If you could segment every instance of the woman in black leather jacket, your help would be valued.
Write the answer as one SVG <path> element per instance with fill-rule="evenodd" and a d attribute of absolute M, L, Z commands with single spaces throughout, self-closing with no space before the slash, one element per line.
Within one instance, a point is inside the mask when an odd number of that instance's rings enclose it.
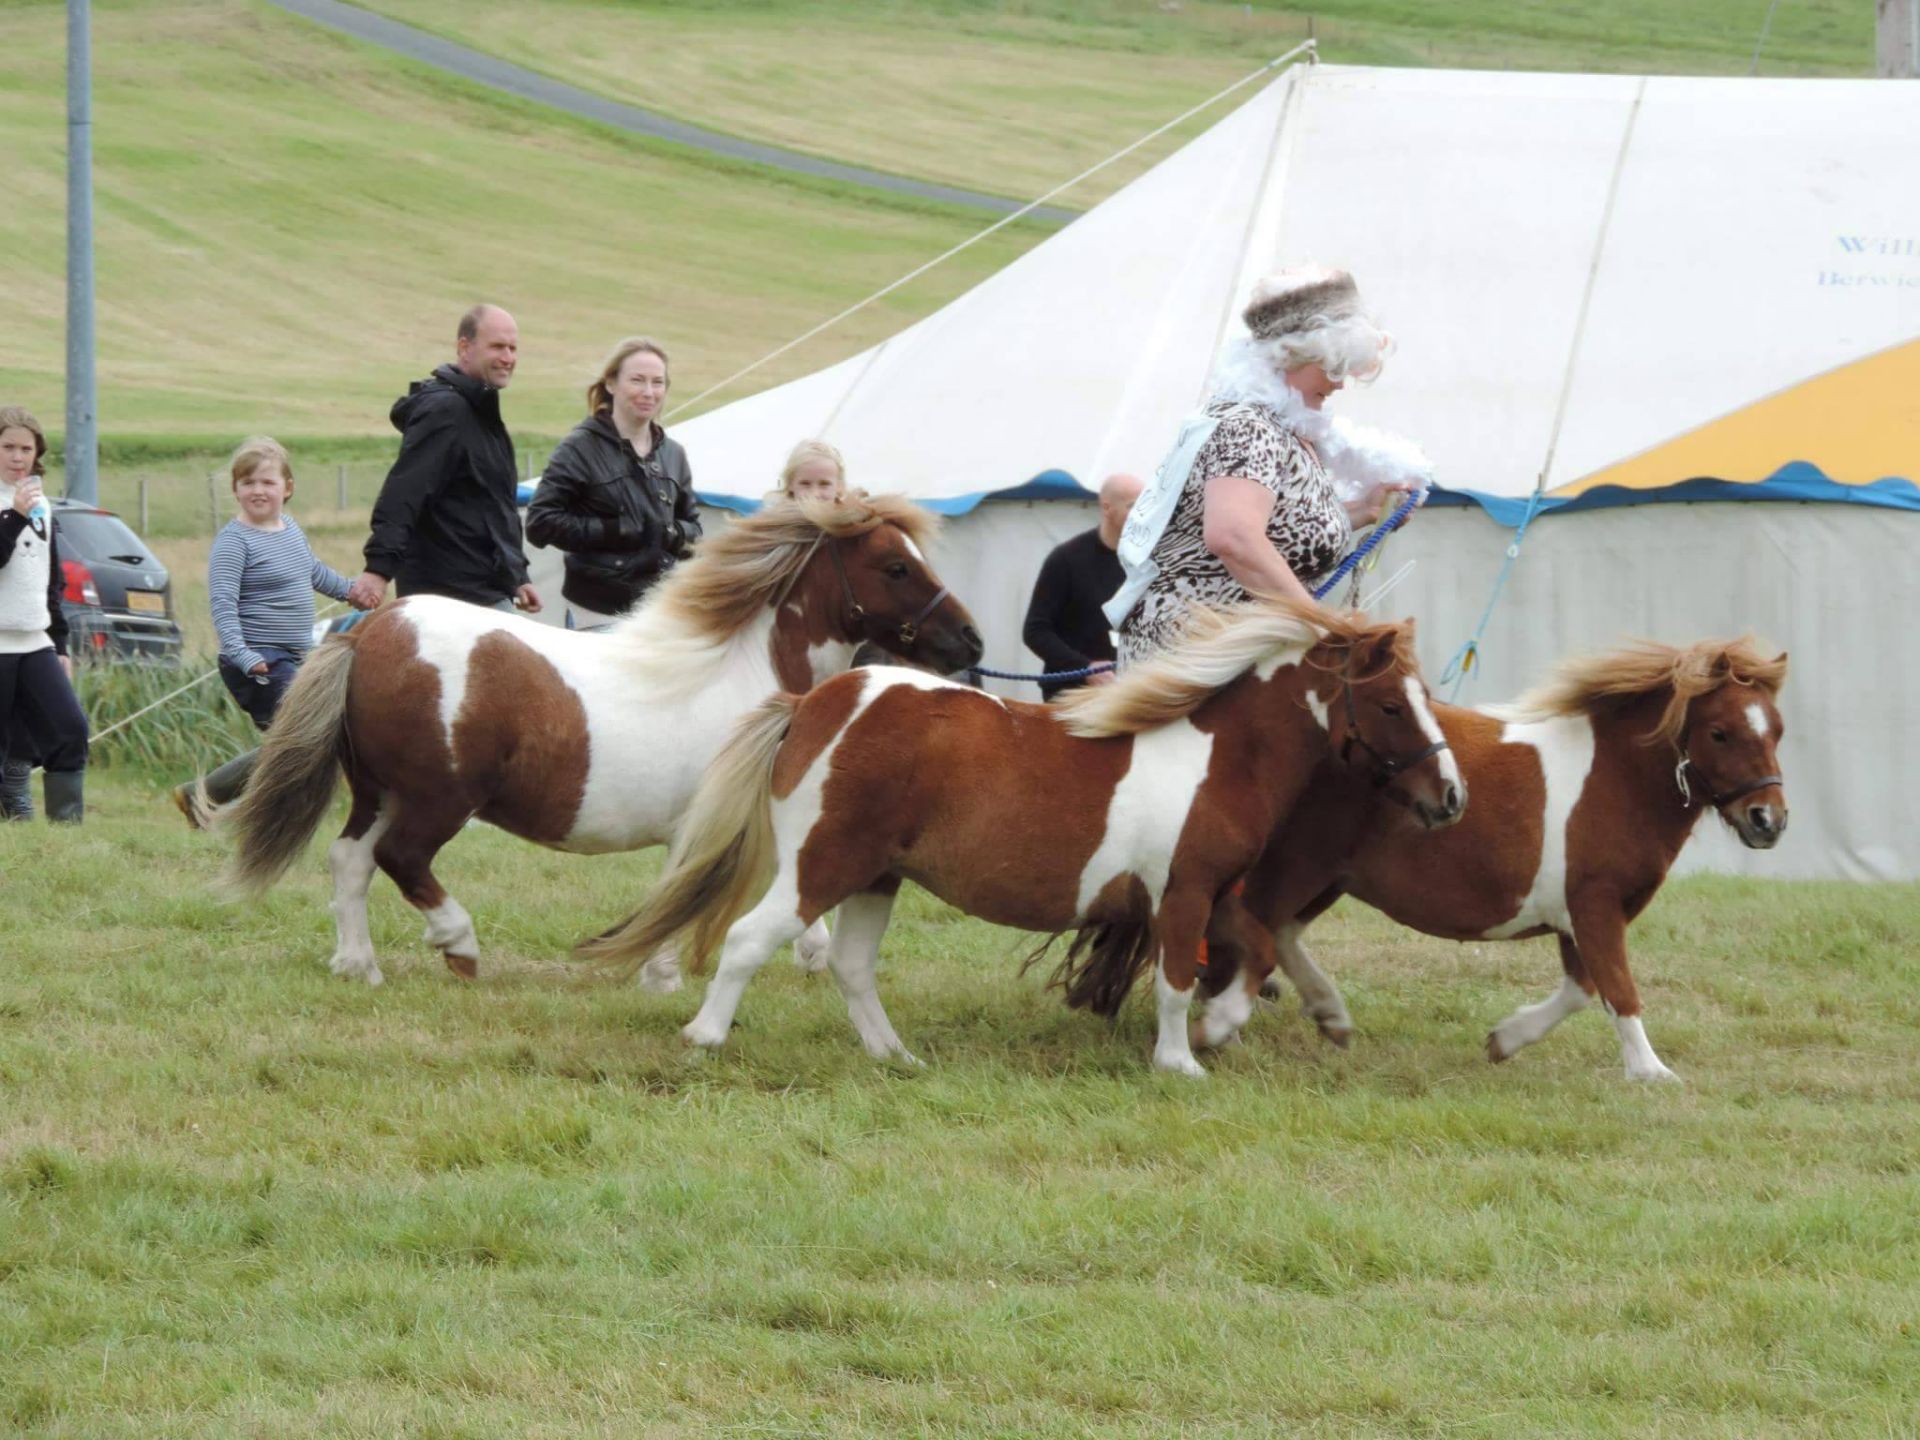
<path fill-rule="evenodd" d="M 628 337 L 615 346 L 586 395 L 590 414 L 553 451 L 527 514 L 527 538 L 565 552 L 564 595 L 570 628 L 599 629 L 618 619 L 689 550 L 701 531 L 686 452 L 657 422 L 669 385 L 668 357 L 662 347 L 647 337 Z"/>

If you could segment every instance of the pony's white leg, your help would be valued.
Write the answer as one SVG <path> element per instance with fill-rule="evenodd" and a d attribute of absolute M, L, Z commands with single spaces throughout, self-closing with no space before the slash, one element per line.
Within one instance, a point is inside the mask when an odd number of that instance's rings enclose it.
<path fill-rule="evenodd" d="M 1291 922 L 1276 929 L 1274 940 L 1279 965 L 1300 996 L 1303 1013 L 1316 1024 L 1320 1032 L 1328 1041 L 1344 1049 L 1350 1042 L 1354 1027 L 1339 989 L 1319 968 L 1301 942 L 1306 926 Z"/>
<path fill-rule="evenodd" d="M 894 898 L 891 894 L 861 893 L 842 901 L 827 958 L 848 1006 L 849 1015 L 867 1052 L 877 1058 L 897 1057 L 911 1065 L 920 1063 L 903 1045 L 884 1010 L 877 993 L 875 978 L 880 943 L 889 921 Z"/>
<path fill-rule="evenodd" d="M 478 950 L 477 940 L 471 916 L 459 902 L 448 895 L 438 906 L 421 909 L 426 922 L 425 938 L 428 943 L 441 950 L 451 968 L 462 972 L 463 967 L 453 962 L 465 961 L 464 974 L 477 969 Z"/>
<path fill-rule="evenodd" d="M 333 879 L 333 898 L 329 905 L 336 921 L 337 945 L 329 964 L 332 974 L 363 979 L 368 985 L 379 986 L 383 981 L 371 939 L 367 900 L 376 865 L 373 856 L 375 845 L 389 824 L 386 815 L 377 816 L 367 831 L 358 838 L 338 837 L 329 848 L 329 861 Z"/>
<path fill-rule="evenodd" d="M 1188 1026 L 1188 1018 L 1193 987 L 1191 983 L 1183 990 L 1174 987 L 1167 975 L 1164 954 L 1155 969 L 1155 989 L 1158 1012 L 1158 1032 L 1153 1061 L 1155 1067 L 1194 1077 L 1204 1078 L 1206 1073 L 1194 1056 L 1191 1047 Z"/>
<path fill-rule="evenodd" d="M 803 972 L 816 973 L 828 968 L 830 961 L 829 952 L 832 938 L 823 916 L 814 922 L 794 944 L 794 956 L 796 964 Z"/>
<path fill-rule="evenodd" d="M 1250 1017 L 1253 1006 L 1253 996 L 1237 975 L 1224 990 L 1205 1001 L 1197 1028 L 1197 1041 L 1204 1048 L 1218 1048 L 1235 1040 Z"/>
<path fill-rule="evenodd" d="M 671 993 L 679 990 L 684 982 L 677 952 L 670 948 L 664 948 L 645 961 L 639 973 L 639 980 L 642 987 L 656 993 Z"/>
<path fill-rule="evenodd" d="M 806 928 L 798 913 L 798 900 L 793 881 L 776 879 L 774 889 L 729 929 L 717 969 L 695 1018 L 681 1032 L 688 1042 L 706 1048 L 719 1047 L 725 1040 L 746 985 L 779 946 L 792 940 Z"/>
<path fill-rule="evenodd" d="M 1620 1041 L 1626 1075 L 1629 1080 L 1644 1081 L 1669 1081 L 1678 1082 L 1680 1077 L 1661 1061 L 1647 1040 L 1641 1018 L 1637 1015 L 1626 1017 L 1615 1015 L 1614 1022 Z"/>
<path fill-rule="evenodd" d="M 1497 1063 L 1510 1058 L 1521 1049 L 1540 1040 L 1565 1018 L 1583 1008 L 1589 999 L 1580 984 L 1570 977 L 1563 977 L 1560 987 L 1546 1000 L 1520 1008 L 1493 1028 L 1487 1037 L 1486 1048 L 1489 1060 Z"/>

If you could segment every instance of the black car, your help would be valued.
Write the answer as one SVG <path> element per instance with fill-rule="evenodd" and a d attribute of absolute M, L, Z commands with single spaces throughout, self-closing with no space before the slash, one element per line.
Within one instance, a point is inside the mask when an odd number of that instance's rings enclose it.
<path fill-rule="evenodd" d="M 174 618 L 169 573 L 131 528 L 112 512 L 68 498 L 52 499 L 63 572 L 63 609 L 69 626 L 68 651 L 77 659 L 137 658 L 177 663 L 182 653 L 182 633 Z"/>

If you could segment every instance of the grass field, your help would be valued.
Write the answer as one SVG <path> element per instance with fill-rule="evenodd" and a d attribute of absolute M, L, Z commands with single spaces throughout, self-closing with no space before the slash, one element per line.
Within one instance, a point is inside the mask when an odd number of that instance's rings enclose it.
<path fill-rule="evenodd" d="M 1486 1028 L 1555 983 L 1551 947 L 1430 942 L 1344 906 L 1315 937 L 1361 1028 L 1351 1052 L 1330 1050 L 1288 1006 L 1263 1013 L 1201 1084 L 1153 1074 L 1146 1006 L 1108 1025 L 1067 1011 L 1015 962 L 1027 943 L 910 891 L 890 939 L 882 995 L 925 1070 L 875 1065 L 860 1052 L 831 983 L 776 961 L 750 991 L 726 1053 L 694 1060 L 676 1038 L 698 999 L 576 984 L 566 947 L 633 907 L 655 867 L 650 857 L 565 858 L 480 827 L 459 837 L 439 868 L 480 926 L 483 979 L 456 983 L 384 879 L 372 915 L 388 984 L 377 992 L 333 979 L 321 849 L 258 906 L 215 899 L 219 840 L 185 832 L 162 792 L 188 759 L 245 737 L 213 685 L 168 721 L 168 764 L 144 770 L 107 746 L 83 829 L 0 828 L 0 1432 L 53 1437 L 1094 1436 L 1910 1436 L 1920 1433 L 1920 888 L 1693 880 L 1670 887 L 1632 933 L 1652 1040 L 1684 1086 L 1628 1086 L 1605 1018 L 1589 1012 L 1503 1068 L 1480 1058 Z M 118 455 L 104 498 L 132 515 L 142 467 L 192 647 L 206 650 L 205 536 L 232 508 L 201 457 L 258 428 L 294 440 L 301 520 L 324 559 L 355 570 L 391 395 L 444 351 L 451 316 L 481 288 L 520 309 L 528 350 L 508 411 L 523 438 L 559 432 L 606 338 L 642 324 L 669 339 L 687 393 L 972 230 L 978 219 L 696 161 L 484 97 L 240 0 L 96 4 L 103 426 Z M 638 66 L 661 109 L 839 157 L 1018 193 L 1060 157 L 1069 172 L 1292 40 L 1301 12 L 1195 4 L 780 1 L 696 14 L 685 7 L 573 5 L 603 88 Z M 1741 71 L 1766 4 L 1350 3 L 1315 12 L 1331 59 Z M 0 121 L 14 190 L 0 213 L 0 268 L 12 306 L 0 387 L 59 423 L 61 6 L 0 3 Z M 1795 1 L 1776 15 L 1768 70 L 1863 68 L 1871 4 Z M 814 368 L 928 311 L 1044 233 L 1008 235 L 764 378 Z M 581 56 L 573 24 L 527 29 L 509 6 L 461 6 L 461 37 L 561 70 Z M 936 32 L 954 86 L 920 85 L 902 47 Z M 449 27 L 444 0 L 380 0 L 380 9 Z M 334 460 L 353 459 L 348 505 L 336 506 Z"/>
<path fill-rule="evenodd" d="M 1310 19 L 1324 59 L 1353 64 L 1746 74 L 1766 7 L 1751 0 L 1613 0 L 1606 4 L 1557 5 L 1531 0 L 1337 0 L 1310 5 L 1228 4 L 1204 0 L 769 0 L 700 6 L 651 0 L 612 6 L 601 0 L 360 0 L 373 9 L 605 94 L 738 135 L 901 173 L 1031 199 L 1306 39 Z M 1871 0 L 1799 0 L 1774 15 L 1762 74 L 1872 74 L 1875 19 Z M 1090 181 L 1061 202 L 1085 205 L 1104 197 L 1214 115 Z"/>
<path fill-rule="evenodd" d="M 1011 959 L 1023 943 L 913 893 L 892 936 L 882 994 L 925 1071 L 878 1066 L 860 1053 L 831 984 L 776 961 L 750 992 L 729 1050 L 700 1062 L 676 1040 L 697 999 L 575 985 L 560 958 L 574 937 L 624 912 L 652 867 L 644 857 L 565 858 L 477 829 L 450 846 L 442 872 L 481 926 L 483 980 L 459 984 L 419 944 L 417 918 L 379 881 L 373 923 L 390 982 L 377 992 L 332 979 L 319 851 L 259 907 L 226 906 L 208 893 L 219 845 L 183 831 L 148 780 L 102 777 L 83 830 L 0 829 L 10 915 L 0 993 L 0 1430 L 29 1436 L 1356 1435 L 1911 1436 L 1920 1395 L 1920 1068 L 1920 889 L 1691 880 L 1664 894 L 1634 933 L 1653 1040 L 1685 1085 L 1629 1087 L 1605 1019 L 1588 1013 L 1503 1068 L 1479 1058 L 1484 1029 L 1554 980 L 1545 944 L 1463 947 L 1411 937 L 1362 912 L 1338 912 L 1318 943 L 1362 1027 L 1351 1053 L 1328 1049 L 1290 1009 L 1266 1012 L 1202 1084 L 1152 1074 L 1148 1006 L 1106 1024 L 1065 1010 Z"/>

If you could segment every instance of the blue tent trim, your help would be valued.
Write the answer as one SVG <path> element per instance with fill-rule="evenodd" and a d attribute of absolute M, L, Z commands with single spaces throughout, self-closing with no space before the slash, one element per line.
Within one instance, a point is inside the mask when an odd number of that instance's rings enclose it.
<path fill-rule="evenodd" d="M 1701 476 L 1656 489 L 1599 486 L 1573 497 L 1544 497 L 1535 515 L 1566 514 L 1625 505 L 1686 502 L 1751 501 L 1839 503 L 1920 512 L 1920 486 L 1905 478 L 1887 477 L 1863 485 L 1836 482 L 1810 462 L 1794 460 L 1760 482 L 1733 482 Z M 946 516 L 963 516 L 987 501 L 1089 500 L 1097 497 L 1065 470 L 1049 469 L 1016 486 L 920 502 L 928 509 Z M 1428 503 L 1437 506 L 1478 506 L 1497 523 L 1512 529 L 1520 524 L 1528 508 L 1527 497 L 1497 496 L 1469 489 L 1436 486 Z M 701 503 L 739 513 L 757 511 L 762 500 L 702 491 L 696 493 Z"/>
<path fill-rule="evenodd" d="M 1537 515 L 1562 514 L 1637 504 L 1770 501 L 1850 504 L 1920 512 L 1920 486 L 1905 478 L 1887 477 L 1863 485 L 1836 482 L 1810 462 L 1794 460 L 1759 482 L 1733 482 L 1701 476 L 1656 489 L 1636 489 L 1605 484 L 1573 497 L 1545 497 L 1537 508 Z M 1436 487 L 1430 505 L 1478 505 L 1501 526 L 1518 527 L 1527 512 L 1527 498 L 1495 496 L 1471 490 Z"/>
<path fill-rule="evenodd" d="M 994 490 L 982 490 L 959 496 L 918 501 L 924 508 L 945 516 L 965 515 L 987 501 L 1056 500 L 1068 499 L 1087 500 L 1097 498 L 1095 494 L 1079 484 L 1070 473 L 1057 469 L 1049 469 L 1016 486 Z M 763 502 L 761 498 L 749 498 L 696 490 L 696 497 L 701 503 L 742 514 L 755 512 Z"/>

